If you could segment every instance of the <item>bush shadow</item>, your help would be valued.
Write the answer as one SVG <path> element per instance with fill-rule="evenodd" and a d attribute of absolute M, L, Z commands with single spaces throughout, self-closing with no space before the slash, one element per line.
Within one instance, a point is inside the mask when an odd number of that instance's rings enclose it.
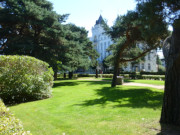
<path fill-rule="evenodd" d="M 74 86 L 79 84 L 76 82 L 61 82 L 57 81 L 59 82 L 55 82 L 53 86 L 53 88 L 65 86 Z"/>
<path fill-rule="evenodd" d="M 115 105 L 113 106 L 115 107 L 123 107 L 142 108 L 144 107 L 149 108 L 154 108 L 154 109 L 158 108 L 162 106 L 163 93 L 162 92 L 152 91 L 151 89 L 145 88 L 139 88 L 125 87 L 127 88 L 119 87 L 114 88 L 108 87 L 104 87 L 101 89 L 97 89 L 96 91 L 96 95 L 100 97 L 99 98 L 91 100 L 87 100 L 80 104 L 78 105 L 85 106 L 101 105 L 103 106 L 109 103 L 109 102 L 113 102 L 117 104 Z"/>
<path fill-rule="evenodd" d="M 102 85 L 105 84 L 103 85 L 107 84 L 111 84 L 111 82 L 110 81 L 96 80 L 91 80 L 93 81 L 89 80 L 82 80 L 84 81 L 79 81 L 77 82 L 84 83 L 88 83 L 88 85 Z"/>

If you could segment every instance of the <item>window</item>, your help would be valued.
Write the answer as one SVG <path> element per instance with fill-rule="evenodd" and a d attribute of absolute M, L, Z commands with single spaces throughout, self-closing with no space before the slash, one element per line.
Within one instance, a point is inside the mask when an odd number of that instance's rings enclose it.
<path fill-rule="evenodd" d="M 94 42 L 97 42 L 97 36 L 94 36 Z"/>
<path fill-rule="evenodd" d="M 144 63 L 142 63 L 142 71 L 144 68 Z"/>
<path fill-rule="evenodd" d="M 151 70 L 151 66 L 149 62 L 148 65 L 148 70 Z"/>
<path fill-rule="evenodd" d="M 148 55 L 148 60 L 151 60 L 150 56 L 150 52 Z"/>
<path fill-rule="evenodd" d="M 96 50 L 98 50 L 98 43 L 96 46 Z"/>

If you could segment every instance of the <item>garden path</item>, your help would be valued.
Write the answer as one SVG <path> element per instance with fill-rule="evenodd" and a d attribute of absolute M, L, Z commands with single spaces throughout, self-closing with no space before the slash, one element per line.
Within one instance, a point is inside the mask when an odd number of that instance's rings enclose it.
<path fill-rule="evenodd" d="M 149 87 L 153 88 L 160 89 L 164 90 L 164 85 L 156 85 L 148 84 L 138 83 L 130 82 L 127 82 L 123 83 L 123 85 L 128 86 L 138 86 Z M 78 78 L 78 80 L 86 80 L 99 81 L 108 81 L 109 83 L 109 80 L 100 80 L 92 78 Z"/>
<path fill-rule="evenodd" d="M 164 90 L 164 85 L 158 85 L 146 84 L 140 83 L 128 82 L 129 83 L 125 83 L 122 85 L 129 86 L 139 86 L 150 87 Z"/>

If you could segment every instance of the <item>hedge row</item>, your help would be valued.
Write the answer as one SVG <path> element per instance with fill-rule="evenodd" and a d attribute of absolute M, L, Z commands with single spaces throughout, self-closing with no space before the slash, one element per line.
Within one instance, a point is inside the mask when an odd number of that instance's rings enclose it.
<path fill-rule="evenodd" d="M 128 72 L 120 72 L 120 74 L 133 74 L 146 75 L 165 75 L 165 72 L 144 72 L 146 71 L 138 72 L 130 72 L 126 71 Z"/>
<path fill-rule="evenodd" d="M 165 80 L 165 75 L 142 75 L 142 79 L 146 79 L 159 80 Z"/>
<path fill-rule="evenodd" d="M 157 80 L 165 80 L 165 75 L 151 75 L 147 74 L 149 75 L 144 75 L 140 74 L 140 72 L 137 73 L 133 72 L 131 73 L 127 72 L 130 74 L 127 74 L 123 73 L 125 74 L 120 74 L 120 76 L 122 76 L 126 79 L 147 79 L 152 80 L 150 79 Z M 75 74 L 74 73 L 73 78 L 82 77 L 94 77 L 97 75 L 95 74 Z M 101 78 L 113 78 L 113 74 L 98 74 L 98 77 Z M 59 74 L 59 78 L 60 76 L 62 79 L 63 75 L 64 74 Z"/>
<path fill-rule="evenodd" d="M 24 131 L 22 123 L 20 121 L 14 117 L 12 113 L 10 112 L 8 108 L 6 108 L 4 104 L 0 98 L 0 134 L 3 135 L 31 135 L 30 131 Z"/>
<path fill-rule="evenodd" d="M 122 76 L 126 79 L 147 79 L 152 80 L 150 79 L 157 80 L 164 80 L 165 79 L 165 75 L 147 75 L 133 74 L 120 74 L 120 76 Z M 113 78 L 113 74 L 98 74 L 98 77 L 103 78 Z M 94 77 L 97 75 L 93 74 L 78 74 L 78 77 Z"/>
<path fill-rule="evenodd" d="M 0 97 L 3 99 L 4 103 L 17 103 L 29 101 L 42 99 L 50 97 L 52 92 L 51 90 L 53 83 L 53 71 L 49 66 L 47 63 L 32 57 L 26 56 L 0 56 Z"/>

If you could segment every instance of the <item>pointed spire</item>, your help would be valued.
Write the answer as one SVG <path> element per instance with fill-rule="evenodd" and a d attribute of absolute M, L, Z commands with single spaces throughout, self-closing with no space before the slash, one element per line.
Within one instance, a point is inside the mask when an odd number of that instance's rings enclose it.
<path fill-rule="evenodd" d="M 96 20 L 96 26 L 98 24 L 102 24 L 103 20 L 104 21 L 101 15 L 100 15 L 98 20 Z"/>

